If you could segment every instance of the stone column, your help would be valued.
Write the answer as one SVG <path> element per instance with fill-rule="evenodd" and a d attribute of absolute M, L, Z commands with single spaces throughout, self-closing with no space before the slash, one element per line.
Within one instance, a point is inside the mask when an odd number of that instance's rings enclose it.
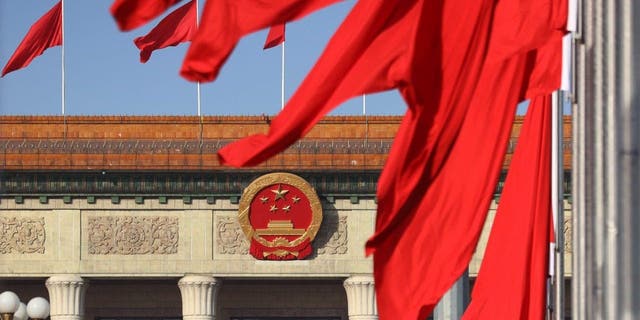
<path fill-rule="evenodd" d="M 45 283 L 49 293 L 50 311 L 50 320 L 82 320 L 84 313 L 84 299 L 86 290 L 88 283 L 78 275 L 66 274 L 64 275 L 54 275 L 47 279 Z"/>
<path fill-rule="evenodd" d="M 439 302 L 434 311 L 434 320 L 457 320 L 461 318 L 469 302 L 469 283 L 468 272 L 465 272 L 448 291 Z"/>
<path fill-rule="evenodd" d="M 182 312 L 184 320 L 215 320 L 215 302 L 217 295 L 220 282 L 215 278 L 210 276 L 196 275 L 189 275 L 180 279 L 178 283 L 182 298 Z"/>
<path fill-rule="evenodd" d="M 353 276 L 345 280 L 343 284 L 346 291 L 348 306 L 348 310 L 349 320 L 378 320 L 378 315 L 373 275 L 367 275 L 365 276 Z"/>
<path fill-rule="evenodd" d="M 574 249 L 572 291 L 573 319 L 638 319 L 640 312 L 640 223 L 640 21 L 640 2 L 625 0 L 591 0 L 578 2 L 583 3 L 579 38 L 576 42 L 577 76 L 577 88 L 573 113 L 574 146 L 573 153 L 573 212 Z"/>

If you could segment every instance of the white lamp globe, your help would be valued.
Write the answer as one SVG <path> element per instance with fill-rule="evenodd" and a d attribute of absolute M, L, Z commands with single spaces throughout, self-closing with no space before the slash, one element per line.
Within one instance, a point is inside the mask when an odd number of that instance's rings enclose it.
<path fill-rule="evenodd" d="M 41 297 L 35 297 L 28 302 L 27 307 L 27 314 L 30 318 L 35 319 L 46 319 L 49 315 L 50 307 L 49 302 L 45 299 Z"/>
<path fill-rule="evenodd" d="M 14 313 L 13 320 L 27 320 L 28 318 L 26 310 L 26 304 L 22 302 L 21 301 L 18 310 Z"/>
<path fill-rule="evenodd" d="M 13 292 L 9 291 L 5 291 L 0 294 L 0 313 L 3 314 L 10 313 L 12 314 L 18 310 L 20 303 L 18 296 Z"/>

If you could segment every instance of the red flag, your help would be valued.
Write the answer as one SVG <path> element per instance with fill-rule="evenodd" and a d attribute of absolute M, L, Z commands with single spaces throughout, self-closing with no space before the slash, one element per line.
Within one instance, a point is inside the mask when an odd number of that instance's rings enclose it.
<path fill-rule="evenodd" d="M 116 22 L 121 31 L 128 31 L 138 27 L 147 23 L 160 15 L 170 7 L 182 0 L 116 0 L 109 9 Z"/>
<path fill-rule="evenodd" d="M 135 45 L 140 49 L 140 59 L 142 63 L 148 61 L 153 51 L 159 49 L 165 48 L 169 46 L 176 46 L 182 42 L 186 42 L 191 40 L 196 30 L 196 13 L 195 0 L 192 0 L 171 13 L 159 22 L 157 26 L 152 29 L 146 36 L 139 37 L 134 40 Z"/>
<path fill-rule="evenodd" d="M 57 2 L 49 11 L 33 24 L 5 66 L 2 72 L 2 77 L 8 73 L 28 66 L 33 59 L 42 54 L 47 48 L 58 46 L 62 44 L 62 11 L 61 2 Z"/>
<path fill-rule="evenodd" d="M 352 96 L 398 87 L 409 106 L 379 181 L 376 233 L 367 245 L 369 253 L 374 252 L 374 269 L 380 318 L 399 319 L 424 319 L 430 314 L 438 300 L 466 268 L 475 248 L 501 166 L 506 147 L 516 105 L 527 85 L 527 76 L 534 64 L 533 55 L 520 54 L 543 45 L 561 24 L 552 18 L 536 20 L 539 24 L 518 32 L 539 34 L 535 37 L 527 37 L 508 48 L 502 41 L 514 30 L 492 30 L 493 25 L 508 20 L 516 24 L 532 15 L 542 17 L 558 4 L 551 1 L 529 1 L 540 5 L 530 11 L 512 13 L 493 6 L 494 1 L 435 1 L 359 1 L 332 39 L 318 62 L 280 115 L 274 119 L 268 135 L 256 135 L 228 145 L 218 153 L 222 161 L 235 166 L 255 165 L 282 150 L 302 136 L 328 111 Z"/>
<path fill-rule="evenodd" d="M 513 157 L 480 270 L 473 292 L 471 303 L 462 319 L 502 319 L 545 320 L 546 289 L 546 279 L 548 268 L 549 234 L 551 211 L 550 167 L 551 133 L 551 99 L 549 95 L 533 98 L 530 103 L 524 125 L 519 136 L 516 151 Z"/>
<path fill-rule="evenodd" d="M 532 53 L 536 57 L 527 85 L 526 97 L 532 98 L 526 118 L 509 171 L 480 271 L 473 291 L 471 303 L 462 319 L 545 319 L 546 284 L 550 237 L 553 231 L 550 222 L 551 213 L 550 164 L 550 92 L 560 87 L 562 43 L 560 35 L 555 35 L 548 44 Z"/>
<path fill-rule="evenodd" d="M 409 106 L 379 183 L 376 233 L 368 244 L 368 252 L 374 252 L 374 272 L 381 318 L 406 319 L 426 318 L 442 295 L 466 268 L 476 245 L 501 166 L 504 153 L 517 103 L 527 86 L 527 76 L 534 63 L 533 56 L 525 53 L 545 43 L 562 23 L 555 21 L 555 15 L 545 13 L 558 7 L 558 1 L 529 0 L 527 10 L 503 11 L 504 2 L 455 0 L 447 1 L 408 0 L 404 1 L 362 1 L 357 4 L 332 39 L 319 60 L 281 114 L 274 119 L 268 135 L 256 135 L 226 146 L 218 153 L 222 161 L 237 166 L 255 165 L 284 149 L 307 132 L 327 112 L 349 97 L 398 87 Z M 243 32 L 228 38 L 209 31 L 197 34 L 181 73 L 192 80 L 211 80 Z M 505 21 L 530 26 L 525 29 L 494 30 L 493 26 Z M 217 41 L 197 47 L 195 41 L 206 35 L 218 35 Z M 289 20 L 284 16 L 260 23 L 262 27 Z M 517 32 L 538 35 L 534 37 L 510 37 Z M 531 15 L 538 17 L 537 24 L 529 24 Z M 226 30 L 224 21 L 219 21 L 218 30 Z M 517 43 L 502 43 L 513 38 L 520 39 Z M 209 59 L 207 54 L 224 53 Z M 248 11 L 255 10 L 251 4 L 246 4 Z"/>
<path fill-rule="evenodd" d="M 286 28 L 284 23 L 282 24 L 276 25 L 271 27 L 267 36 L 263 49 L 268 49 L 279 45 L 285 41 L 285 30 Z"/>
<path fill-rule="evenodd" d="M 245 35 L 269 27 L 295 20 L 316 10 L 341 0 L 263 0 L 258 2 L 254 0 L 214 0 L 205 2 L 201 22 L 188 51 L 180 72 L 182 76 L 191 81 L 209 82 L 215 79 L 220 69 L 239 41 Z"/>

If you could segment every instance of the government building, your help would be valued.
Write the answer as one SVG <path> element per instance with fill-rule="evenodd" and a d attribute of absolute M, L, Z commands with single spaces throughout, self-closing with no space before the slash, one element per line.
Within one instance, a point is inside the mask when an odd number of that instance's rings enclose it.
<path fill-rule="evenodd" d="M 372 320 L 377 318 L 371 259 L 364 256 L 364 243 L 374 233 L 377 181 L 402 117 L 398 116 L 332 116 L 324 118 L 308 135 L 277 156 L 256 167 L 239 169 L 221 166 L 215 152 L 230 141 L 267 130 L 272 117 L 268 116 L 37 116 L 0 116 L 0 291 L 13 291 L 25 302 L 39 295 L 51 302 L 51 320 Z M 504 178 L 503 174 L 490 208 L 487 222 L 468 272 L 435 310 L 434 318 L 441 319 L 461 308 L 476 277 Z M 566 277 L 571 278 L 571 193 L 570 174 L 571 130 L 569 117 L 564 126 Z M 523 119 L 516 118 L 504 166 L 506 171 Z"/>

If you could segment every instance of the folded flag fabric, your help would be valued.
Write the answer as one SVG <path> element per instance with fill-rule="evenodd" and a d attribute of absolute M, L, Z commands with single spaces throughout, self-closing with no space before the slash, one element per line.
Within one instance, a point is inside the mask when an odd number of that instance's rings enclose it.
<path fill-rule="evenodd" d="M 171 46 L 176 46 L 181 43 L 186 42 L 191 40 L 197 28 L 196 21 L 196 11 L 195 0 L 192 0 L 174 11 L 161 20 L 146 36 L 139 37 L 134 40 L 135 45 L 140 49 L 140 60 L 143 64 L 148 61 L 153 51 Z"/>
<path fill-rule="evenodd" d="M 269 27 L 295 20 L 341 0 L 263 0 L 259 1 L 251 0 L 216 0 L 206 2 L 203 11 L 201 21 L 196 34 L 189 48 L 180 72 L 183 77 L 191 81 L 209 82 L 216 78 L 220 69 L 242 37 L 250 33 Z"/>
<path fill-rule="evenodd" d="M 29 65 L 33 59 L 42 54 L 48 48 L 62 45 L 62 4 L 59 2 L 44 15 L 33 24 L 5 66 L 2 71 L 2 77 L 8 73 L 25 67 Z"/>
<path fill-rule="evenodd" d="M 172 6 L 181 1 L 182 0 L 115 0 L 110 9 L 110 11 L 116 22 L 120 30 L 125 31 L 129 31 L 147 23 L 159 16 Z"/>
<path fill-rule="evenodd" d="M 264 49 L 268 49 L 279 45 L 285 41 L 285 24 L 278 24 L 280 25 L 272 26 L 270 29 L 265 42 L 263 50 Z"/>

